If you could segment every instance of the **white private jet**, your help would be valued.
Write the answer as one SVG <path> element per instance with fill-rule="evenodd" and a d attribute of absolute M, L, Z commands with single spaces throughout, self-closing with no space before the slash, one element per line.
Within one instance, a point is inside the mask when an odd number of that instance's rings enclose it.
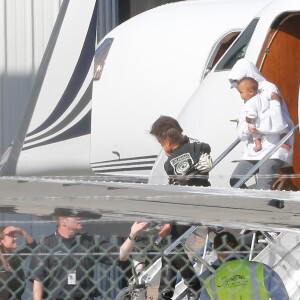
<path fill-rule="evenodd" d="M 259 9 L 267 4 L 272 0 L 233 0 L 187 1 L 161 6 L 134 17 L 111 31 L 95 49 L 96 8 L 97 0 L 87 1 L 64 1 L 40 67 L 23 122 L 8 155 L 8 159 L 2 168 L 2 174 L 19 175 L 82 175 L 107 174 L 116 176 L 133 175 L 149 175 L 159 150 L 159 144 L 148 134 L 151 125 L 159 115 L 166 114 L 176 117 L 185 103 L 197 88 L 200 82 Z"/>
<path fill-rule="evenodd" d="M 277 85 L 283 94 L 293 121 L 296 126 L 299 122 L 299 82 L 300 78 L 299 51 L 299 36 L 300 10 L 299 1 L 290 0 L 284 2 L 274 0 L 258 13 L 205 78 L 193 95 L 186 103 L 178 117 L 179 122 L 188 135 L 209 143 L 212 149 L 212 154 L 218 163 L 210 174 L 212 185 L 219 186 L 229 185 L 228 179 L 236 165 L 231 162 L 240 159 L 242 143 L 238 144 L 236 140 L 236 123 L 231 121 L 237 119 L 243 103 L 236 89 L 230 89 L 228 78 L 231 69 L 235 62 L 241 58 L 245 58 L 256 64 L 266 78 Z M 163 152 L 158 159 L 149 181 L 153 183 L 166 182 L 166 176 L 163 167 L 165 156 Z M 299 133 L 295 129 L 295 150 L 294 163 L 295 173 L 299 173 Z M 228 178 L 224 184 L 224 177 Z M 220 157 L 224 159 L 219 163 Z"/>
<path fill-rule="evenodd" d="M 233 162 L 238 159 L 241 146 L 235 135 L 235 124 L 229 121 L 237 118 L 242 104 L 238 93 L 234 90 L 230 90 L 228 79 L 229 72 L 236 61 L 241 58 L 245 58 L 255 63 L 261 71 L 263 75 L 279 87 L 285 98 L 295 126 L 290 133 L 295 135 L 295 151 L 294 164 L 295 174 L 293 181 L 299 187 L 297 180 L 299 171 L 299 108 L 299 92 L 300 70 L 299 60 L 300 30 L 300 2 L 291 0 L 286 2 L 278 1 L 273 1 L 257 14 L 220 60 L 216 64 L 189 100 L 179 115 L 178 120 L 188 134 L 201 140 L 206 141 L 210 144 L 216 157 L 215 167 L 210 174 L 210 178 L 213 185 L 222 186 L 224 176 L 229 177 L 235 166 Z M 274 239 L 269 240 L 268 247 L 260 252 L 254 259 L 271 265 L 280 275 L 284 280 L 291 299 L 299 299 L 300 295 L 299 280 L 298 282 L 300 268 L 298 262 L 299 254 L 299 237 L 298 226 L 294 227 L 290 233 L 285 232 L 288 226 Z M 152 184 L 166 182 L 166 176 L 163 170 L 163 164 L 166 158 L 162 152 L 156 162 L 149 180 Z M 234 220 L 240 219 L 239 228 L 248 229 L 252 227 L 236 208 L 240 206 L 236 203 L 228 209 L 235 215 Z M 260 209 L 253 216 L 250 211 L 248 216 L 252 221 L 261 218 L 267 218 L 268 213 L 264 210 L 263 206 L 259 205 Z M 225 224 L 226 208 L 216 211 L 217 225 Z M 296 203 L 300 202 L 299 192 L 282 191 L 281 195 L 295 197 Z M 253 199 L 247 201 L 243 201 L 239 204 L 244 207 L 242 212 L 246 212 L 245 207 L 253 205 Z M 265 191 L 257 191 L 257 197 L 266 197 Z M 211 209 L 218 199 L 214 195 L 212 202 L 208 205 Z M 232 192 L 231 201 L 235 198 L 236 189 L 228 189 Z M 261 223 L 258 227 L 264 232 L 267 228 Z M 269 197 L 269 206 L 277 198 Z M 220 199 L 226 194 L 225 189 L 221 190 Z M 247 175 L 241 182 L 248 180 L 251 174 Z M 276 225 L 273 223 L 271 231 L 276 231 Z M 211 105 L 207 106 L 203 105 L 204 100 Z M 249 196 L 253 192 L 249 190 L 245 193 Z M 218 132 L 220 137 L 212 133 L 212 131 Z M 202 216 L 204 221 L 209 213 Z M 224 150 L 224 145 L 228 145 L 228 149 Z M 153 270 L 146 270 L 152 275 Z M 141 278 L 148 277 L 143 274 Z M 256 172 L 254 167 L 252 173 Z"/>
<path fill-rule="evenodd" d="M 299 209 L 300 193 L 288 191 L 266 191 L 233 189 L 225 187 L 234 164 L 230 161 L 238 159 L 239 145 L 229 152 L 236 144 L 235 125 L 229 121 L 237 117 L 241 103 L 236 94 L 229 88 L 228 73 L 236 59 L 244 57 L 256 63 L 264 75 L 277 84 L 284 95 L 292 115 L 294 123 L 298 125 L 297 114 L 299 91 L 299 36 L 300 4 L 298 0 L 240 1 L 188 1 L 165 6 L 145 13 L 130 20 L 114 30 L 101 42 L 95 53 L 94 32 L 96 18 L 94 7 L 96 1 L 72 2 L 64 2 L 40 68 L 23 125 L 13 144 L 2 160 L 2 175 L 7 176 L 0 179 L 2 208 L 13 206 L 16 213 L 30 213 L 42 216 L 51 215 L 55 206 L 83 210 L 100 211 L 104 218 L 119 220 L 153 219 L 161 221 L 172 220 L 204 226 L 221 226 L 230 228 L 279 233 L 274 239 L 268 239 L 268 244 L 254 259 L 269 264 L 280 274 L 286 285 L 291 299 L 300 299 L 299 264 Z M 187 134 L 210 143 L 217 163 L 211 174 L 213 187 L 207 188 L 163 185 L 166 176 L 162 171 L 163 153 L 159 156 L 151 173 L 149 184 L 110 182 L 104 182 L 102 177 L 82 177 L 71 178 L 70 175 L 119 175 L 123 178 L 133 174 L 146 174 L 151 169 L 159 148 L 147 132 L 152 122 L 161 114 L 179 116 L 179 120 Z M 147 270 L 137 279 L 150 285 L 156 271 Z M 293 132 L 296 136 L 295 171 L 299 169 L 297 145 L 297 126 Z M 82 19 L 80 24 L 71 23 L 79 8 Z M 31 177 L 48 174 L 65 175 L 65 178 Z M 237 33 L 249 23 L 236 40 Z M 223 44 L 227 51 L 219 61 L 219 55 L 224 54 Z M 212 15 L 223 22 L 218 25 Z M 272 205 L 280 200 L 281 206 Z"/>

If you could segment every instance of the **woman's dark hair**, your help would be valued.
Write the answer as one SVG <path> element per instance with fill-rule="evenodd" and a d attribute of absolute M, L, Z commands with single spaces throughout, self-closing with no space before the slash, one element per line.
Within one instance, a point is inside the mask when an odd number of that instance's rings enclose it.
<path fill-rule="evenodd" d="M 7 252 L 6 251 L 5 247 L 1 244 L 0 245 L 0 262 L 2 265 L 4 270 L 7 271 L 11 271 L 11 269 L 3 254 L 3 253 Z M 0 227 L 0 239 L 1 241 L 4 237 L 5 236 L 4 231 L 6 227 Z"/>
<path fill-rule="evenodd" d="M 5 226 L 3 227 L 4 226 L 0 227 L 0 239 L 1 241 L 4 237 L 5 236 L 4 231 L 6 228 Z"/>
<path fill-rule="evenodd" d="M 5 227 L 1 226 L 3 227 L 0 227 L 0 242 L 3 238 L 4 239 L 5 236 L 4 231 L 7 227 L 4 226 Z M 3 246 L 1 242 L 0 243 L 0 252 L 4 253 L 5 251 L 6 253 L 6 250 L 4 246 Z"/>

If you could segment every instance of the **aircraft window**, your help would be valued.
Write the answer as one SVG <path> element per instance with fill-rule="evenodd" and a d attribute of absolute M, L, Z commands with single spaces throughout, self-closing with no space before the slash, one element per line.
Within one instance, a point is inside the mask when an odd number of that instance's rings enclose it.
<path fill-rule="evenodd" d="M 206 77 L 206 76 L 212 69 L 222 56 L 232 44 L 240 33 L 240 31 L 233 31 L 235 32 L 230 32 L 228 33 L 219 40 L 216 44 L 209 59 L 206 67 L 204 72 L 203 73 L 203 77 L 202 79 Z"/>
<path fill-rule="evenodd" d="M 216 67 L 216 71 L 226 70 L 230 70 L 237 61 L 245 56 L 246 50 L 258 22 L 258 18 L 251 21 L 251 22 L 236 40 L 229 50 L 228 51 L 220 61 Z"/>
<path fill-rule="evenodd" d="M 113 41 L 113 38 L 107 38 L 109 39 L 105 39 L 96 50 L 95 52 L 94 69 L 94 75 L 93 79 L 95 80 L 99 80 L 101 77 L 102 72 L 104 67 L 107 56 Z"/>

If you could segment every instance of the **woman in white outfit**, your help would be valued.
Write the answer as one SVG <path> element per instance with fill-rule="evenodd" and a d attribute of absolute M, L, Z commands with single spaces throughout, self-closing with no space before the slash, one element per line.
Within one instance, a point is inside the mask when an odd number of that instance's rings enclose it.
<path fill-rule="evenodd" d="M 252 134 L 255 133 L 259 133 L 256 129 L 250 126 L 246 121 L 246 114 L 244 106 L 239 117 L 238 132 L 238 136 L 242 141 L 246 141 L 246 145 L 241 158 L 230 179 L 231 186 L 235 185 L 243 175 L 247 174 L 250 169 L 272 149 L 277 145 L 281 138 L 281 133 L 263 134 L 261 140 L 262 146 L 262 150 L 258 151 L 254 151 L 255 146 Z M 274 109 L 273 113 L 277 114 L 279 110 L 282 114 L 282 118 L 288 123 L 288 131 L 292 129 L 294 125 L 291 119 L 285 102 L 277 87 L 273 84 L 265 79 L 253 63 L 245 59 L 240 59 L 233 67 L 229 75 L 229 80 L 232 87 L 236 88 L 239 81 L 245 77 L 250 77 L 256 80 L 259 85 L 260 95 L 270 100 L 277 100 L 271 105 Z M 258 172 L 257 189 L 271 189 L 273 184 L 276 179 L 279 172 L 280 168 L 285 167 L 292 166 L 293 162 L 293 148 L 294 140 L 292 136 L 287 142 L 287 144 L 281 147 L 259 168 Z M 240 188 L 248 188 L 244 183 Z M 283 122 L 279 115 L 278 123 Z M 275 105 L 282 105 L 279 108 Z"/>

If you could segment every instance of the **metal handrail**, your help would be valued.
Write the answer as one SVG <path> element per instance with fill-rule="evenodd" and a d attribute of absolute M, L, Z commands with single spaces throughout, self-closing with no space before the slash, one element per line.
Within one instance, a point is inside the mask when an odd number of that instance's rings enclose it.
<path fill-rule="evenodd" d="M 286 141 L 294 134 L 297 129 L 299 129 L 299 124 L 295 125 L 293 129 L 292 129 L 279 141 L 277 145 L 272 148 L 268 153 L 251 168 L 248 172 L 248 173 L 243 176 L 233 187 L 235 188 L 239 188 L 243 184 L 260 168 L 262 164 L 270 158 Z"/>
<path fill-rule="evenodd" d="M 188 252 L 192 253 L 193 257 L 194 257 L 199 261 L 201 262 L 202 266 L 203 267 L 203 266 L 207 268 L 211 273 L 214 273 L 216 270 L 202 257 L 196 254 L 189 246 L 185 245 L 184 244 L 184 249 Z M 203 269 L 202 267 L 201 270 L 201 275 L 203 270 Z"/>
<path fill-rule="evenodd" d="M 198 226 L 193 225 L 185 232 L 180 236 L 169 246 L 164 250 L 164 254 L 167 255 L 175 248 L 176 248 L 178 244 L 182 243 L 182 241 L 188 237 L 197 227 Z"/>
<path fill-rule="evenodd" d="M 224 152 L 213 161 L 213 168 L 222 160 L 239 144 L 241 140 L 238 138 L 230 145 L 229 146 Z"/>

